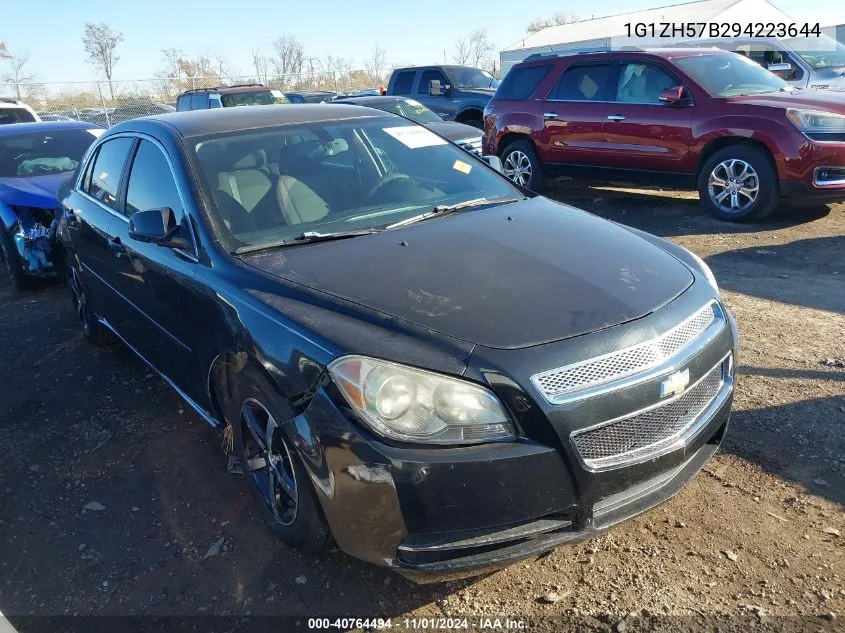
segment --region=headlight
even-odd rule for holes
[[[845,115],[822,111],[788,108],[786,114],[787,118],[801,131],[807,133],[841,133],[845,132]]]
[[[691,251],[687,250],[687,251],[692,258],[696,261],[702,273],[718,295],[720,291],[715,277],[709,266],[701,258]]]
[[[465,444],[514,439],[516,435],[514,427],[498,399],[492,392],[473,383],[381,360],[358,356],[346,356],[333,361],[327,369],[345,399],[367,425],[382,436],[401,441],[437,444]]]

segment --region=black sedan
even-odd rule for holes
[[[490,568],[595,534],[671,498],[715,453],[727,428],[733,393],[736,330],[704,262],[678,246],[521,190],[485,163],[403,117],[350,106],[322,104],[205,110],[129,121],[112,127],[92,147],[65,198],[60,234],[68,253],[69,283],[85,336],[95,344],[118,338],[150,365],[213,427],[232,430],[234,449],[267,526],[291,546],[314,552],[333,540],[350,555],[426,580]]]
[[[407,97],[387,96],[360,96],[356,97],[345,97],[334,100],[334,103],[342,103],[369,107],[399,115],[425,126],[470,152],[480,156],[482,152],[482,131],[475,127],[462,123],[451,121],[445,121],[433,111],[417,101]]]

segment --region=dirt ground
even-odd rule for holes
[[[845,630],[845,367],[845,205],[809,210],[783,210],[761,224],[730,225],[703,215],[693,194],[558,185],[549,194],[603,216],[662,235],[691,249],[711,265],[740,327],[742,339],[733,422],[722,450],[682,493],[666,505],[590,541],[468,581],[420,586],[334,551],[307,558],[277,542],[257,521],[244,480],[226,472],[218,436],[132,354],[118,345],[101,351],[83,341],[65,288],[55,285],[17,294],[4,277],[0,289],[0,610],[19,631],[90,630],[107,621],[111,631],[126,620],[48,619],[44,616],[207,616],[190,621],[195,630],[211,631],[238,622],[253,631],[260,622],[269,630],[307,630],[312,617],[391,618],[394,630],[430,630],[445,622],[404,622],[404,618],[453,617],[477,630],[487,623],[529,630]],[[129,630],[149,628],[149,619],[138,619]],[[264,619],[245,616],[290,616]]]

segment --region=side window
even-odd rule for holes
[[[208,94],[203,93],[192,95],[191,106],[191,110],[204,109],[208,109]]]
[[[96,156],[90,176],[90,181],[85,189],[88,194],[110,207],[118,210],[118,190],[121,176],[127,156],[134,143],[134,138],[122,137],[107,141],[101,145]]]
[[[500,85],[496,92],[496,99],[513,100],[524,100],[529,98],[551,69],[551,65],[539,65],[541,66],[521,67],[515,67],[510,70]]]
[[[168,162],[161,150],[150,142],[142,140],[135,155],[129,178],[126,199],[126,215],[130,216],[137,211],[169,207],[173,212],[177,222],[181,222],[183,215],[183,207],[174,178]]]
[[[659,95],[664,90],[679,85],[679,82],[664,71],[650,64],[634,63],[621,64],[615,98],[617,102],[648,104],[660,104]]]
[[[744,44],[734,48],[734,52],[738,53],[750,58],[764,68],[768,69],[769,65],[789,63],[794,69],[790,72],[779,71],[775,73],[782,78],[788,80],[800,79],[803,74],[801,68],[793,57],[786,51],[766,42],[756,43]]]
[[[413,71],[408,71],[406,72],[402,72],[397,75],[394,85],[393,93],[397,95],[411,95],[415,72]]]
[[[608,64],[601,65],[578,66],[569,68],[565,71],[556,88],[552,93],[551,97],[558,100],[573,101],[603,101],[608,100],[608,83],[612,67]]]
[[[186,95],[182,94],[177,99],[177,110],[180,111],[189,110],[191,102],[191,95]]]
[[[449,83],[443,73],[437,70],[430,70],[422,72],[419,85],[417,90],[417,94],[424,95],[429,95],[429,85],[432,80],[440,81],[442,87]]]

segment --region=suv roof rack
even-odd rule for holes
[[[221,86],[198,88],[194,88],[186,90],[182,94],[205,92],[209,92],[235,88],[260,87],[264,88],[268,87],[260,83],[246,83],[244,84],[237,84]]]
[[[617,50],[612,50],[606,47],[593,49],[579,50],[569,50],[541,52],[532,54],[523,59],[522,62],[527,62],[541,59],[550,58],[566,57],[575,55],[590,54],[607,53],[623,51],[641,51],[645,50],[636,46],[624,46]]]

